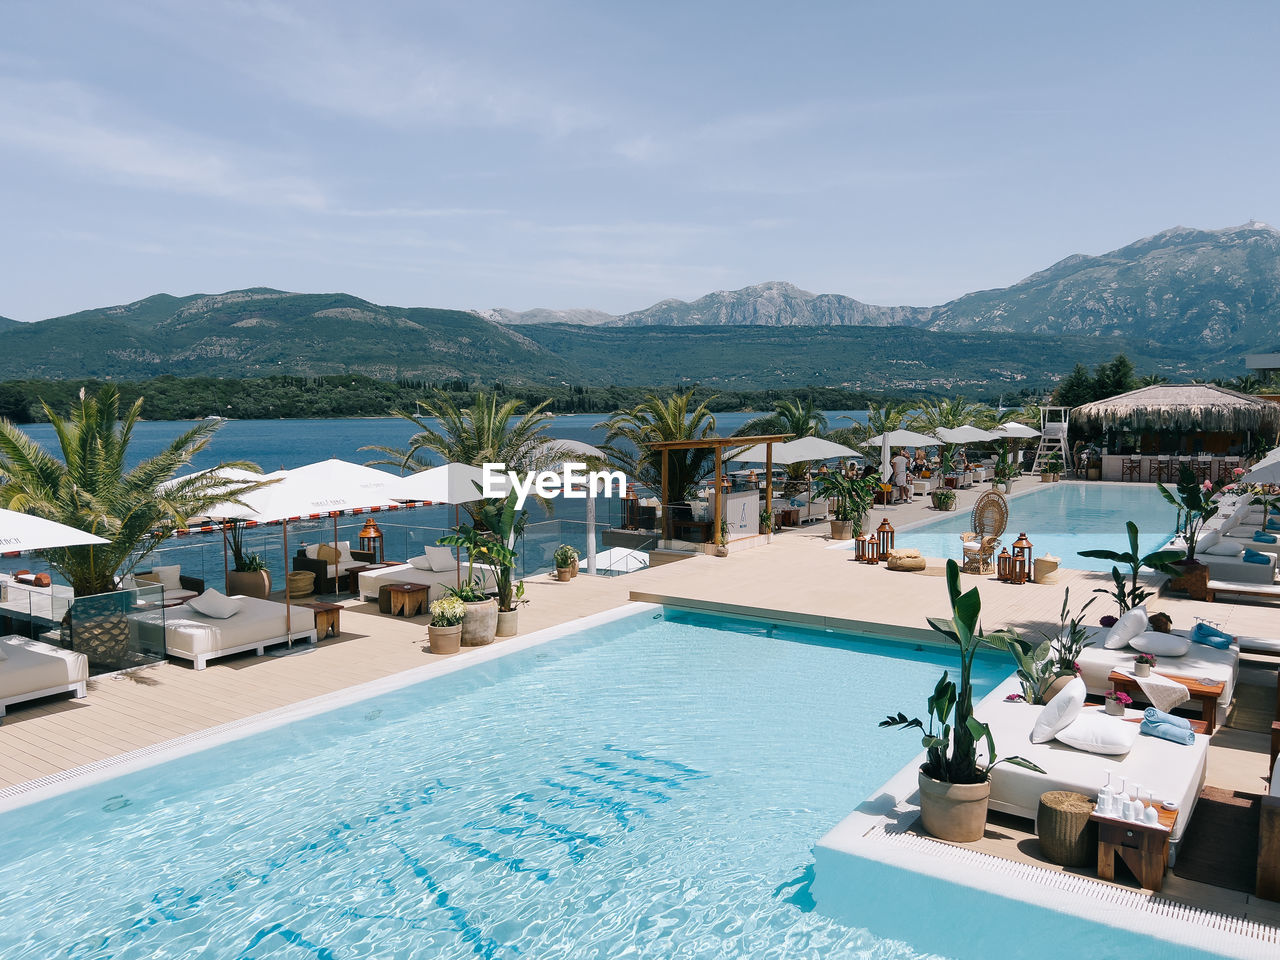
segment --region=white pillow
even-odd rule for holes
[[[1218,544],[1222,538],[1220,530],[1214,529],[1202,533],[1198,539],[1197,546],[1197,550],[1207,550]]]
[[[442,546],[429,546],[424,548],[424,556],[430,558],[432,571],[445,572],[455,570],[457,565],[457,560],[451,548]]]
[[[1056,739],[1060,742],[1080,750],[1096,754],[1113,755],[1128,754],[1140,733],[1140,725],[1094,710],[1081,713],[1070,725],[1057,733]]]
[[[411,566],[417,569],[429,572],[433,570],[431,559],[428,555],[411,557],[408,562]]]
[[[1104,640],[1104,649],[1121,649],[1127,645],[1131,639],[1146,629],[1148,624],[1147,610],[1143,604],[1126,612],[1108,632]]]
[[[209,589],[204,593],[187,601],[187,605],[197,612],[211,618],[218,619],[227,619],[234,615],[242,609],[242,605],[240,601],[226,596],[215,589]]]
[[[339,551],[339,562],[352,562],[354,559],[349,541],[341,541],[336,544]]]
[[[1042,708],[1031,733],[1032,743],[1044,743],[1054,739],[1055,735],[1074,721],[1083,708],[1086,695],[1086,686],[1082,678],[1076,676],[1047,705]]]
[[[318,559],[317,553],[321,544],[310,544],[305,547],[305,556],[309,559]]]
[[[166,590],[173,591],[183,590],[180,581],[180,565],[170,565],[168,566],[154,566],[151,571],[152,575]]]
[[[1179,657],[1185,655],[1193,644],[1190,638],[1176,635],[1152,631],[1147,631],[1140,634],[1129,641],[1130,647],[1143,653],[1147,653],[1159,657]]]
[[[1237,557],[1243,554],[1245,547],[1237,543],[1224,542],[1214,543],[1207,547],[1198,546],[1198,552],[1212,556]]]

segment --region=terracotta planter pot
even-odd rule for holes
[[[1052,475],[1046,472],[1042,472],[1040,475],[1040,483],[1048,483],[1052,481]]]
[[[579,572],[579,564],[576,558],[570,566],[570,574],[571,578],[576,577]]]
[[[232,570],[227,573],[226,586],[228,595],[239,595],[263,599],[267,599],[271,591],[271,579],[269,571],[238,571]]]
[[[1049,704],[1073,678],[1074,677],[1064,676],[1056,679],[1046,690],[1043,697],[1044,703]]]
[[[466,611],[461,628],[461,644],[469,646],[487,645],[496,638],[498,607],[496,599],[490,599],[480,602],[465,602]]]
[[[982,838],[985,830],[990,792],[990,783],[968,784],[949,784],[932,779],[921,771],[918,776],[922,824],[930,834],[940,839],[955,842],[973,842]]]
[[[1088,467],[1086,470],[1087,479],[1091,481],[1097,481],[1101,479],[1101,467]]]
[[[460,642],[462,630],[462,623],[451,626],[440,626],[428,625],[428,631],[430,652],[434,654],[446,655],[459,653],[460,647]]]
[[[563,582],[568,582],[572,577],[572,568],[568,567],[557,567],[555,572],[558,581]]]
[[[1149,677],[1151,673],[1151,664],[1140,662],[1136,662],[1134,666],[1134,675],[1140,677]]]
[[[829,520],[831,536],[832,540],[851,540],[853,536],[854,521]]]
[[[765,535],[769,533],[771,528],[769,524],[763,522],[759,524],[758,531],[760,535]]]
[[[515,636],[518,632],[518,610],[504,611],[500,610],[497,615],[496,632],[496,636],[501,637],[508,637]]]

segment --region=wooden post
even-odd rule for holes
[[[773,489],[772,485],[773,445],[772,440],[766,444],[766,466],[765,509],[769,510],[772,519],[772,509]],[[771,527],[770,534],[774,525],[771,519]]]
[[[713,526],[713,542],[718,544],[720,535],[722,511],[722,496],[721,492],[722,480],[722,448],[718,445],[714,446],[715,469],[715,479],[714,494],[715,502]]]
[[[670,542],[671,536],[670,511],[668,501],[668,450],[664,447],[661,452],[661,507],[663,519],[662,524],[663,539]]]

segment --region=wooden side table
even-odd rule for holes
[[[1160,819],[1159,825],[1150,825],[1100,816],[1095,812],[1089,819],[1098,827],[1098,877],[1113,882],[1115,869],[1114,859],[1117,854],[1133,873],[1143,888],[1158,892],[1162,889],[1163,876],[1168,866],[1169,844],[1171,834],[1178,812],[1158,807]]]
[[[1206,735],[1212,735],[1215,726],[1217,705],[1225,689],[1225,683],[1207,684],[1198,679],[1160,673],[1161,676],[1184,685],[1188,690],[1192,699],[1197,699],[1201,702],[1202,716]],[[1115,690],[1124,692],[1135,698],[1142,697],[1142,690],[1135,679],[1117,671],[1112,671],[1107,678]]]
[[[336,637],[341,634],[340,619],[342,605],[319,601],[296,604],[314,610],[315,627],[318,639],[323,639],[331,633]]]
[[[402,616],[409,618],[417,615],[425,604],[428,594],[428,587],[420,585],[409,584],[391,585],[389,589],[391,605],[391,616]]]

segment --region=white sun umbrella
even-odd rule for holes
[[[1280,454],[1269,456],[1258,462],[1243,475],[1239,481],[1258,484],[1280,484]]]
[[[1042,432],[1021,422],[1011,421],[992,429],[989,434],[996,439],[1028,439],[1040,436]]]
[[[107,544],[112,541],[79,529],[36,516],[0,508],[0,552],[20,552],[83,545]]]
[[[952,444],[962,444],[987,441],[995,438],[994,434],[971,425],[964,425],[956,428],[938,428],[935,432],[936,436],[945,443]]]
[[[398,477],[372,468],[336,459],[330,459],[279,473],[277,482],[244,495],[242,504],[224,504],[210,511],[210,515],[218,519],[281,523],[286,571],[289,565],[288,540],[288,520],[293,518],[332,514],[336,541],[337,513],[350,510],[389,506],[395,503]],[[286,628],[291,632],[291,609],[286,585]]]
[[[627,573],[649,567],[649,555],[643,551],[620,547],[613,547],[600,553],[597,559],[597,569],[607,571]]]
[[[888,480],[890,473],[890,463],[889,452],[891,447],[928,447],[937,446],[939,442],[937,438],[913,431],[904,429],[896,429],[871,438],[862,445],[869,447],[881,446],[881,468],[882,480]]]

